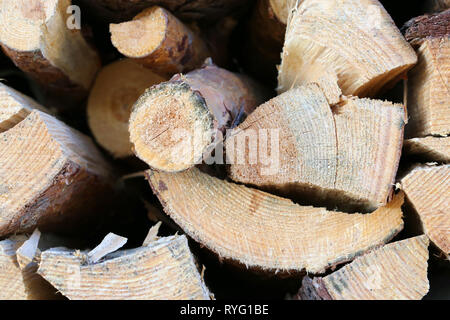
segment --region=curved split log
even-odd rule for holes
[[[48,113],[45,107],[42,106],[36,102],[32,99],[13,89],[5,85],[0,82],[0,133],[8,130],[17,124],[25,118],[31,113],[33,109],[37,109]]]
[[[257,105],[263,102],[265,98],[263,91],[258,85],[243,75],[233,73],[210,64],[184,75],[177,74],[169,81],[149,88],[134,105],[129,124],[130,139],[133,144],[135,154],[153,168],[166,171],[181,171],[200,163],[204,156],[208,154],[215,145],[221,141],[221,134],[245,115],[251,113]]]
[[[429,161],[434,161],[446,163],[450,162],[450,137],[431,137],[418,138],[414,138],[405,140],[404,145],[404,153],[411,155],[416,155]]]
[[[153,70],[163,75],[171,75],[178,73],[190,71],[201,66],[210,53],[204,41],[168,11],[160,7],[155,6],[144,10],[130,21],[117,24],[110,24],[111,39],[112,43],[121,53],[127,57],[136,59],[136,61]]]
[[[429,239],[425,236],[420,236],[389,244],[357,258],[351,263],[331,274],[322,278],[311,278],[307,276],[303,279],[302,286],[297,297],[301,300],[420,300],[426,295],[429,289],[429,283],[427,275],[428,261],[429,256],[428,249]]]
[[[340,88],[344,94],[365,97],[370,97],[376,94],[383,88],[398,80],[412,67],[416,64],[417,58],[413,50],[405,40],[384,8],[377,0],[365,0],[325,1],[305,0],[300,2],[294,11],[288,23],[278,79],[278,92],[282,93],[297,85],[301,85],[311,82],[318,82],[326,91],[337,92]],[[333,104],[338,102],[329,101]]]
[[[100,66],[100,59],[96,51],[92,49],[83,37],[80,30],[68,28],[66,24],[69,17],[67,9],[71,4],[71,0],[2,0],[0,4],[0,43],[5,54],[11,58],[16,65],[48,90],[59,95],[65,95],[69,94],[73,97],[82,98],[87,95],[96,74]]]
[[[392,202],[371,214],[348,214],[340,212],[328,211],[324,208],[309,207],[297,205],[288,200],[254,189],[220,180],[200,172],[196,167],[180,173],[167,173],[149,170],[146,175],[151,187],[163,205],[165,212],[191,237],[217,254],[221,258],[230,259],[248,267],[274,271],[300,271],[305,270],[310,273],[323,273],[326,269],[350,260],[368,250],[389,241],[403,228],[401,206],[403,202],[403,194],[396,196]]]
[[[401,180],[401,187],[416,210],[421,220],[424,233],[429,237],[431,241],[447,255],[450,253],[450,215],[449,211],[450,187],[450,165],[444,165],[442,166],[418,166]]]
[[[29,231],[38,226],[41,230],[73,231],[77,225],[85,222],[86,217],[99,217],[112,191],[112,177],[110,167],[90,139],[56,119],[38,110],[34,110],[27,117],[14,127],[0,134],[0,236]]]
[[[99,263],[88,263],[84,253],[63,248],[55,248],[42,252],[38,273],[58,289],[63,295],[72,300],[106,300],[115,299],[150,300],[210,300],[210,294],[198,271],[192,254],[188,246],[187,238],[183,235],[157,239],[146,246],[134,249],[118,251],[107,255]]]
[[[103,68],[97,77],[89,96],[87,110],[88,120],[89,126],[97,142],[116,157],[120,158],[133,155],[131,143],[129,139],[128,124],[132,106],[143,92],[148,88],[167,79],[158,75],[129,59],[125,59],[113,63]]]
[[[406,137],[423,137],[429,135],[434,135],[445,136],[450,134],[450,89],[450,9],[439,14],[422,16],[410,20],[406,25],[408,28],[405,33],[406,39],[416,46],[419,58],[417,66],[410,71],[407,89],[407,104],[410,120],[406,130]]]
[[[315,83],[306,86],[295,88],[276,97],[257,108],[246,120],[229,134],[225,146],[230,177],[235,181],[252,185],[284,195],[294,197],[307,194],[307,199],[321,205],[328,203],[330,207],[337,206],[341,209],[371,211],[386,204],[395,182],[403,142],[404,114],[403,106],[377,100],[345,98],[340,106],[331,108],[322,90]]]

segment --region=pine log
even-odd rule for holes
[[[90,47],[83,37],[80,30],[70,29],[65,25],[70,16],[66,11],[71,4],[71,0],[2,0],[0,6],[0,44],[5,54],[11,58],[16,65],[52,93],[74,97],[82,97],[87,95],[96,74],[100,66],[100,59],[95,50]]]
[[[118,0],[81,0],[84,5],[89,8],[91,12],[105,21],[112,22],[122,22],[130,19],[144,9],[156,5],[161,6],[167,9],[183,20],[201,20],[207,22],[213,22],[232,13],[241,11],[247,7],[250,2],[249,0],[192,0],[188,1],[184,0],[134,0],[130,1]]]
[[[418,156],[429,161],[434,161],[446,163],[450,163],[450,137],[436,137],[428,136],[430,137],[418,138],[414,138],[405,140],[404,145],[403,151],[405,154],[414,155]]]
[[[11,128],[17,124],[21,121],[32,112],[33,109],[37,109],[48,113],[49,111],[44,107],[39,104],[32,99],[13,89],[7,86],[0,82],[0,133],[5,131]]]
[[[424,233],[429,237],[431,241],[447,255],[450,253],[450,215],[449,211],[450,187],[450,165],[434,166],[423,165],[415,168],[401,180],[401,187],[419,215]]]
[[[405,40],[384,8],[377,0],[349,0],[341,1],[335,0],[325,1],[305,0],[298,2],[288,23],[278,79],[278,92],[282,93],[297,85],[301,85],[311,82],[319,82],[326,91],[335,92],[342,90],[343,94],[364,97],[372,97],[385,87],[398,80],[417,62],[417,58],[413,50]]]
[[[233,73],[210,64],[206,64],[203,68],[195,70],[185,75],[177,74],[169,81],[149,88],[134,105],[129,124],[130,139],[133,144],[135,154],[153,168],[166,171],[178,171],[187,169],[201,162],[203,155],[207,155],[216,144],[221,141],[221,135],[231,126],[244,116],[252,112],[255,107],[266,99],[263,91],[257,84],[243,75]]]
[[[206,58],[210,57],[210,52],[204,41],[168,11],[160,7],[155,6],[144,10],[130,21],[110,25],[111,39],[114,46],[124,55],[130,58],[134,58],[145,66],[163,75],[172,75],[176,73],[190,71],[201,66]]]
[[[401,206],[403,202],[403,194],[398,195],[387,205],[370,214],[347,214],[342,212],[328,211],[324,208],[297,205],[290,201],[258,190],[220,180],[200,172],[196,167],[180,173],[168,173],[149,170],[146,174],[152,189],[161,202],[166,213],[192,238],[215,253],[221,258],[232,260],[248,267],[270,271],[306,271],[312,273],[322,273],[328,268],[352,259],[365,251],[389,241],[403,228]]]
[[[426,7],[428,12],[436,12],[443,11],[450,8],[450,0],[426,0]]]
[[[420,300],[426,295],[429,289],[429,283],[427,275],[428,261],[429,256],[428,249],[429,240],[425,235],[412,238],[389,244],[357,258],[351,263],[345,266],[338,271],[324,277],[311,278],[307,276],[303,279],[301,288],[298,294],[297,298],[301,300]]]
[[[116,157],[120,158],[133,155],[129,139],[128,124],[132,106],[143,92],[148,88],[167,79],[160,76],[147,69],[130,59],[125,59],[113,63],[103,68],[97,77],[89,96],[87,109],[88,121],[91,130],[97,142]]]
[[[0,236],[21,232],[27,232],[37,226],[45,231],[54,229],[59,232],[75,230],[75,226],[82,223],[89,216],[95,217],[100,215],[112,192],[112,180],[111,169],[89,138],[49,115],[35,109],[21,122],[7,131],[0,134]]]
[[[32,254],[30,263],[20,263],[17,253],[26,246],[29,239],[24,235],[19,236],[14,236],[6,240],[0,241],[0,286],[3,290],[0,290],[0,300],[44,300],[57,298],[56,291],[49,283],[36,273],[37,269],[37,265],[34,260],[36,255]]]
[[[257,108],[246,120],[229,134],[225,144],[229,174],[234,181],[252,185],[283,195],[292,197],[303,195],[316,204],[328,203],[330,207],[337,206],[341,209],[371,211],[386,204],[394,184],[403,142],[404,110],[402,106],[378,100],[351,98],[345,98],[340,106],[331,108],[322,90],[315,83],[292,89],[276,97]]]
[[[38,272],[65,296],[72,300],[193,300],[210,300],[210,294],[199,273],[192,254],[188,246],[187,238],[183,235],[161,238],[139,248],[127,250],[121,250],[107,255],[97,263],[91,263],[87,260],[86,253],[62,248],[56,248],[44,251],[41,256],[41,261]]]
[[[407,100],[408,111],[410,118],[406,131],[407,137],[421,137],[429,135],[436,135],[445,136],[450,134],[450,91],[449,93],[450,82],[450,9],[442,13],[418,17],[411,20],[406,24],[408,28],[405,33],[406,39],[416,46],[419,58],[417,66],[411,70],[409,74]]]

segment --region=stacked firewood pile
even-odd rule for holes
[[[416,15],[396,17],[377,0],[202,0],[182,1],[154,0],[0,0],[0,44],[2,49],[0,97],[0,299],[211,299],[225,297],[272,297],[298,299],[421,299],[428,294],[448,298],[449,286],[438,279],[448,279],[450,244],[450,139],[450,1],[427,1],[415,8]]]

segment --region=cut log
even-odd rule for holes
[[[307,276],[302,280],[302,286],[298,294],[297,298],[301,300],[420,300],[426,295],[429,289],[429,283],[427,275],[428,261],[429,256],[428,249],[429,240],[425,235],[416,237],[393,243],[384,246],[356,259],[339,270],[325,277],[311,278]]]
[[[276,78],[277,74],[277,70],[276,66],[281,62],[281,53],[284,41],[284,37],[286,29],[286,24],[280,21],[271,6],[271,0],[258,0],[253,10],[248,29],[248,38],[246,42],[246,48],[244,56],[245,62],[250,71],[261,79],[267,79]]]
[[[406,130],[406,137],[421,137],[429,135],[437,135],[444,136],[450,134],[450,90],[450,9],[440,14],[423,16],[413,19],[405,25],[409,27],[406,31],[405,36],[413,45],[418,46],[417,52],[419,57],[418,65],[409,72],[407,100],[407,104],[410,120]]]
[[[41,262],[37,272],[57,288],[63,295],[72,300],[108,300],[112,299],[147,300],[210,300],[210,294],[198,271],[192,254],[188,246],[187,238],[183,235],[161,238],[145,246],[129,250],[123,250],[108,254],[98,263],[88,263],[84,253],[63,248],[56,248],[44,251],[41,256]]]
[[[136,59],[136,61],[153,70],[163,75],[172,75],[176,73],[190,71],[201,66],[206,58],[210,57],[210,53],[203,40],[168,11],[160,7],[155,6],[144,10],[130,21],[117,24],[110,24],[111,39],[112,43],[121,53],[127,57]]]
[[[98,75],[90,94],[87,107],[88,123],[95,138],[100,145],[106,149],[116,157],[120,158],[133,155],[129,138],[128,127],[128,123],[132,106],[143,92],[148,88],[167,79],[158,75],[129,59],[125,59],[113,63],[103,68]]]
[[[12,233],[29,231],[37,226],[42,230],[73,231],[78,223],[82,223],[89,216],[98,217],[111,197],[112,189],[112,182],[111,169],[90,139],[51,116],[35,109],[21,122],[7,131],[0,134],[0,236],[4,236]]]
[[[166,171],[178,171],[190,168],[201,161],[221,139],[224,132],[241,118],[252,111],[260,103],[264,101],[265,97],[261,88],[247,77],[208,64],[202,68],[183,75],[177,74],[169,81],[149,88],[134,105],[129,124],[130,139],[134,146],[134,151],[137,156],[153,168]]]
[[[450,187],[450,165],[444,165],[442,166],[418,166],[401,180],[401,187],[416,210],[421,220],[424,233],[429,237],[431,241],[447,255],[450,253],[450,215],[449,211]]]
[[[0,43],[6,55],[10,57],[18,67],[24,71],[50,91],[62,95],[69,94],[74,97],[82,97],[86,95],[100,66],[100,60],[98,54],[88,44],[83,37],[80,30],[68,28],[66,24],[70,16],[66,11],[71,4],[71,0],[3,0],[0,4]]]
[[[340,212],[328,211],[324,208],[301,206],[290,201],[258,190],[220,180],[200,172],[196,167],[180,173],[168,173],[149,170],[146,175],[153,190],[163,205],[165,211],[189,236],[215,253],[221,258],[232,260],[248,267],[273,271],[306,271],[312,273],[322,273],[328,268],[350,260],[367,250],[385,243],[394,237],[403,227],[401,207],[403,200],[403,194],[396,196],[392,202],[371,214],[348,214]]]
[[[17,124],[25,118],[33,109],[37,109],[48,113],[47,109],[39,104],[32,99],[13,89],[5,85],[0,82],[0,133],[5,131],[11,128]]]
[[[404,153],[411,155],[416,155],[429,161],[434,161],[446,163],[450,162],[450,137],[426,137],[422,138],[414,138],[405,140],[404,145]]]
[[[144,9],[156,5],[162,6],[184,20],[203,20],[207,22],[214,21],[236,11],[240,11],[246,7],[250,1],[248,0],[193,0],[188,1],[184,0],[134,0],[130,1],[116,0],[81,0],[84,5],[89,8],[91,12],[105,21],[112,22],[122,22],[130,19]]]
[[[17,251],[27,245],[27,237],[23,235],[19,236],[14,236],[9,239],[0,241],[0,286],[3,290],[0,290],[0,300],[44,300],[57,298],[56,291],[49,283],[36,273],[37,269],[37,263],[32,263],[19,265]],[[32,253],[31,260],[35,258],[34,253]]]
[[[426,0],[426,7],[428,12],[436,12],[443,11],[450,8],[450,0]]]
[[[346,98],[340,106],[330,108],[325,95],[315,83],[303,87],[295,88],[276,97],[257,108],[243,123],[228,135],[225,146],[230,177],[235,181],[251,185],[283,195],[291,197],[302,195],[315,204],[322,205],[326,203],[331,207],[337,206],[341,209],[371,211],[386,204],[394,184],[403,142],[404,110],[402,106],[383,101],[353,98]]]
[[[345,95],[351,95],[363,97],[372,97],[385,87],[396,81],[418,61],[413,49],[405,40],[384,8],[377,0],[337,0],[325,1],[305,0],[299,2],[288,23],[278,79],[278,92],[282,93],[297,85],[301,85],[311,82],[321,83],[322,87],[328,91],[335,92],[340,88]]]

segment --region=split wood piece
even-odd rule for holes
[[[201,66],[206,58],[210,57],[210,52],[203,40],[168,11],[160,7],[155,6],[144,10],[130,21],[117,24],[110,24],[111,40],[114,46],[124,55],[130,58],[135,58],[137,62],[163,75],[172,75],[177,73],[190,71]]]
[[[162,203],[167,214],[191,237],[217,254],[220,258],[230,259],[248,267],[274,271],[306,271],[312,273],[322,273],[328,268],[350,260],[367,250],[385,243],[394,237],[403,227],[401,207],[403,200],[403,193],[395,197],[392,202],[371,214],[348,214],[314,207],[297,205],[290,201],[261,191],[221,180],[200,172],[196,167],[180,173],[168,173],[149,170],[146,175],[154,192]]]
[[[42,106],[36,102],[32,99],[13,89],[5,85],[0,82],[0,133],[5,131],[11,128],[17,124],[25,118],[33,109],[37,109],[48,113],[45,107]]]
[[[17,250],[26,243],[27,237],[23,235],[18,236],[14,236],[9,239],[0,241],[0,286],[3,290],[0,290],[0,300],[44,300],[57,298],[55,289],[46,281],[40,276],[36,274],[37,268],[37,264],[33,263],[20,265],[16,256]]]
[[[426,0],[426,5],[428,12],[436,12],[443,11],[450,8],[450,0]]]
[[[322,90],[315,84],[308,85],[292,89],[276,97],[257,108],[243,123],[229,134],[225,146],[230,176],[234,181],[252,185],[284,195],[292,197],[303,195],[321,205],[327,201],[331,208],[337,205],[340,209],[371,211],[386,204],[393,187],[402,149],[404,121],[405,116],[403,106],[378,100],[346,98],[342,105],[331,109]]]
[[[145,246],[129,250],[123,250],[107,255],[102,262],[94,264],[86,264],[82,254],[77,251],[59,248],[47,250],[42,253],[38,273],[57,288],[63,295],[73,300],[107,300],[111,299],[156,300],[210,300],[210,294],[198,271],[192,254],[189,249],[186,236],[172,236],[159,239]]]
[[[82,134],[49,115],[35,109],[21,122],[9,130],[0,134],[0,236],[4,236],[12,233],[29,231],[37,226],[45,231],[51,230],[61,232],[75,230],[75,226],[87,222],[87,217],[98,218],[111,197],[112,183],[111,169],[91,140]]]
[[[188,1],[184,0],[135,0],[131,1],[115,0],[82,0],[83,5],[87,6],[91,12],[105,21],[120,22],[128,20],[132,18],[141,11],[146,8],[156,5],[164,7],[178,17],[184,20],[200,20],[208,22],[213,22],[230,14],[241,11],[247,7],[250,2],[249,0],[192,0]]]
[[[288,23],[278,79],[278,92],[282,93],[297,85],[301,85],[311,82],[319,82],[326,92],[330,92],[330,98],[341,89],[344,95],[351,95],[363,97],[370,97],[375,95],[383,88],[400,79],[418,61],[415,52],[405,40],[384,8],[377,0],[337,0],[325,1],[305,0],[300,2],[294,11]],[[330,104],[336,104],[338,100],[329,98]]]
[[[431,241],[447,255],[450,253],[450,215],[449,211],[450,187],[450,165],[444,165],[442,166],[419,166],[415,168],[406,176],[401,181],[401,187],[416,210],[421,220],[424,233],[429,237]]]
[[[103,68],[97,77],[90,94],[87,108],[88,122],[94,136],[98,143],[116,157],[121,158],[133,155],[129,138],[128,127],[128,123],[132,106],[143,92],[148,88],[167,79],[158,75],[129,59],[125,59],[113,63]]]
[[[295,7],[297,0],[269,0],[269,4],[271,9],[278,20],[285,25],[288,23],[289,17],[292,11]]]
[[[248,36],[244,58],[246,64],[252,73],[263,79],[276,78],[277,74],[277,70],[276,66],[280,64],[281,60],[281,52],[283,47],[286,24],[280,21],[271,6],[271,0],[258,0],[253,10],[249,25]]]
[[[222,136],[228,128],[236,123],[244,116],[252,112],[256,106],[263,102],[265,98],[262,88],[244,75],[236,74],[207,63],[203,68],[195,70],[185,75],[177,74],[169,81],[149,88],[134,105],[129,124],[130,138],[137,156],[153,168],[165,171],[179,171],[187,169],[201,162],[203,155],[207,155],[216,144],[222,141]]]
[[[301,300],[421,300],[429,290],[429,282],[427,277],[428,261],[429,255],[428,250],[429,240],[425,235],[412,238],[389,244],[357,258],[351,263],[337,271],[325,277],[311,278],[307,276],[303,279],[301,288],[297,297]]]
[[[423,138],[416,138],[405,140],[404,145],[404,153],[412,155],[417,155],[421,157],[430,161],[434,161],[446,163],[450,162],[450,137],[425,137]]]
[[[18,67],[29,75],[50,91],[63,95],[68,94],[82,97],[87,95],[96,74],[100,66],[100,59],[96,51],[87,43],[78,29],[69,29],[66,22],[70,20],[70,14],[66,12],[71,4],[71,0],[2,0],[0,4],[0,43],[6,55],[10,57]]]
[[[410,71],[409,75],[407,97],[407,104],[410,120],[406,130],[406,137],[421,137],[429,135],[436,135],[445,136],[450,134],[450,41],[450,9],[440,14],[423,16],[413,19],[405,25],[409,27],[405,34],[406,38],[415,46],[419,46],[417,50],[419,58],[417,66]]]

